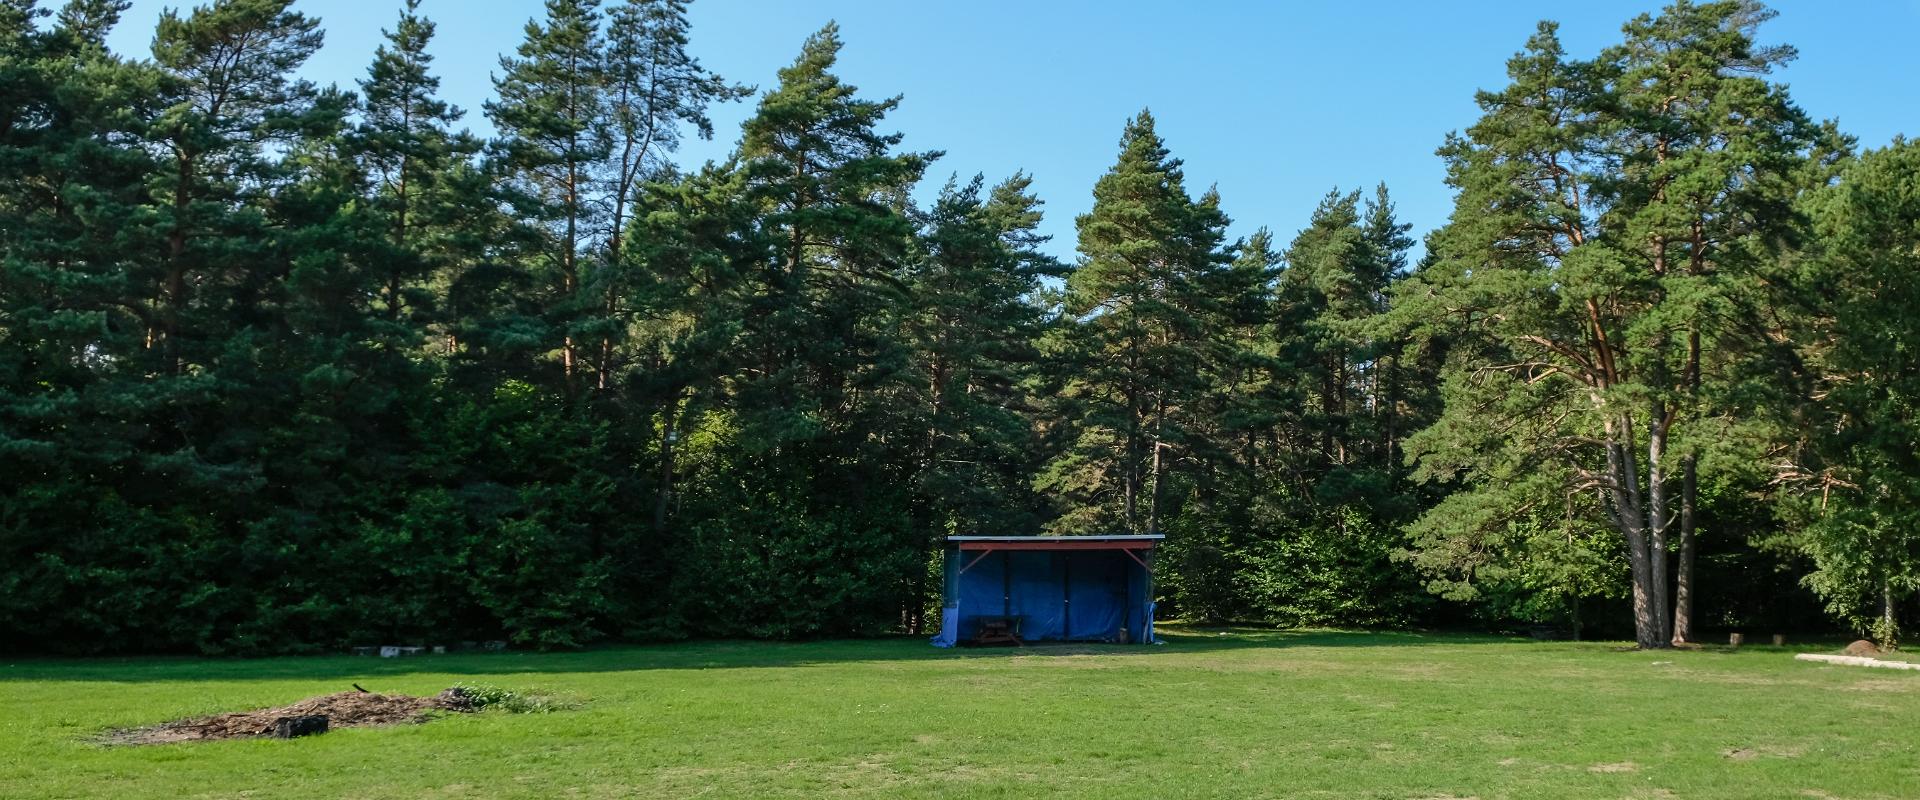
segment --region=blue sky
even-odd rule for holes
[[[1046,203],[1053,251],[1064,258],[1073,254],[1073,217],[1090,207],[1092,184],[1113,161],[1123,121],[1150,106],[1174,154],[1186,160],[1192,190],[1218,185],[1237,237],[1264,225],[1289,240],[1327,189],[1388,183],[1404,219],[1421,235],[1446,220],[1452,202],[1435,149],[1446,133],[1472,123],[1474,90],[1502,85],[1504,63],[1543,18],[1558,19],[1568,51],[1584,57],[1617,40],[1619,24],[1659,2],[1280,2],[1137,2],[1133,0],[920,0],[698,0],[692,5],[692,50],[710,68],[734,80],[768,88],[808,34],[836,19],[847,43],[838,72],[871,96],[905,95],[891,123],[912,150],[945,150],[922,192],[937,188],[949,173],[985,173],[991,181],[1023,168]],[[1817,118],[1836,118],[1867,147],[1885,144],[1897,133],[1920,134],[1920,69],[1911,48],[1920,34],[1920,0],[1780,0],[1763,40],[1797,46],[1801,58],[1780,74],[1802,106]],[[489,96],[499,54],[516,47],[527,19],[542,12],[541,0],[426,0],[423,11],[440,24],[433,50],[446,97],[467,109],[475,131],[489,130],[479,106]],[[328,46],[304,71],[315,81],[348,85],[361,76],[384,27],[392,27],[399,0],[301,0],[295,7],[324,21]],[[752,103],[715,108],[716,141],[690,141],[679,159],[685,165],[725,157]],[[112,41],[122,53],[145,55],[161,8],[191,3],[137,0]]]

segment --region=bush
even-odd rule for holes
[[[551,693],[534,691],[520,692],[493,685],[460,683],[451,688],[449,694],[459,695],[473,711],[494,710],[510,714],[548,713],[576,708],[579,704],[571,699]]]

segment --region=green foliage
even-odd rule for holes
[[[1920,589],[1920,543],[1914,514],[1920,494],[1920,422],[1914,404],[1920,388],[1912,369],[1915,344],[1920,338],[1911,310],[1918,300],[1914,276],[1920,267],[1920,145],[1902,139],[1842,165],[1837,180],[1805,199],[1817,237],[1792,285],[1806,301],[1799,339],[1816,383],[1811,404],[1790,407],[1799,414],[1785,420],[1832,432],[1818,437],[1799,430],[1790,435],[1797,446],[1793,478],[1801,490],[1799,503],[1789,508],[1801,525],[1794,543],[1817,567],[1805,578],[1837,615],[1886,644],[1898,642],[1901,628],[1899,606]]]
[[[1428,480],[1451,481],[1478,500],[1450,502],[1429,511],[1422,527],[1454,529],[1427,542],[1462,541],[1493,533],[1520,509],[1578,506],[1613,528],[1627,548],[1638,644],[1653,648],[1690,635],[1691,608],[1669,602],[1690,597],[1700,463],[1719,448],[1740,449],[1753,415],[1740,386],[1754,363],[1769,360],[1777,332],[1762,312],[1765,267],[1793,233],[1789,208],[1821,136],[1768,71],[1792,59],[1792,50],[1757,45],[1756,28],[1772,15],[1751,2],[1679,3],[1627,23],[1623,42],[1590,61],[1568,60],[1549,22],[1508,63],[1509,85],[1480,95],[1481,120],[1440,148],[1458,195],[1453,220],[1429,240],[1432,264],[1406,283],[1394,312],[1406,328],[1450,339],[1444,416],[1408,445]],[[1677,540],[1680,567],[1668,565]]]
[[[1203,389],[1199,382],[1207,355],[1211,279],[1227,261],[1221,246],[1227,221],[1212,191],[1196,201],[1187,194],[1181,162],[1173,157],[1157,133],[1152,115],[1144,110],[1125,125],[1117,164],[1094,186],[1095,208],[1076,221],[1082,262],[1067,275],[1065,312],[1077,323],[1061,328],[1059,348],[1065,376],[1057,390],[1070,405],[1071,441],[1040,475],[1037,487],[1062,497],[1065,507],[1052,529],[1069,533],[1158,531],[1176,462],[1188,461],[1191,400]]]
[[[902,610],[909,607],[908,582],[926,561],[920,538],[907,522],[904,499],[874,492],[866,503],[841,505],[809,499],[807,492],[750,460],[730,465],[714,483],[690,489],[686,502],[692,526],[682,535],[680,561],[670,588],[683,599],[688,627],[708,635],[771,638],[803,638],[879,634],[898,626]]]
[[[509,714],[543,714],[569,710],[577,707],[578,703],[553,693],[540,691],[516,691],[494,685],[461,682],[450,688],[459,693],[476,711],[496,711]]]
[[[1411,624],[1431,604],[1411,576],[1389,558],[1400,541],[1398,530],[1375,519],[1370,510],[1357,505],[1322,509],[1300,499],[1277,493],[1256,498],[1244,509],[1208,509],[1209,514],[1184,513],[1170,530],[1168,543],[1161,557],[1168,574],[1159,580],[1172,610],[1189,620],[1257,622],[1283,626],[1347,625],[1384,627]]]
[[[1388,191],[1331,190],[1290,240],[1268,228],[1229,242],[1222,197],[1188,181],[1147,111],[1125,122],[1116,158],[1076,225],[1078,262],[1049,258],[1032,178],[954,178],[929,199],[914,192],[939,152],[906,150],[885,124],[903,98],[867,98],[835,72],[845,43],[832,23],[807,39],[745,122],[733,156],[684,173],[672,156],[685,135],[714,136],[709,107],[751,95],[693,59],[685,0],[548,0],[496,77],[489,142],[459,129],[465,113],[438,97],[433,22],[407,0],[353,94],[298,78],[324,37],[288,0],[221,0],[162,14],[145,61],[106,49],[126,0],[0,1],[0,443],[0,648],[72,651],[293,652],[384,642],[505,638],[528,648],[571,648],[611,638],[814,637],[925,631],[944,535],[1166,532],[1156,599],[1164,615],[1288,624],[1574,621],[1585,605],[1632,599],[1643,645],[1688,636],[1693,596],[1721,622],[1769,617],[1776,605],[1739,602],[1805,576],[1838,615],[1891,641],[1920,576],[1908,510],[1919,498],[1908,372],[1918,164],[1906,142],[1855,160],[1836,126],[1814,127],[1767,72],[1793,55],[1755,38],[1770,13],[1754,2],[1681,3],[1628,22],[1616,47],[1572,60],[1546,23],[1509,64],[1510,85],[1478,97],[1483,117],[1441,149],[1458,207],[1418,267]]]

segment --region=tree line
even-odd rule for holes
[[[1698,639],[1704,626],[1846,624],[1892,642],[1920,584],[1912,347],[1920,336],[1909,309],[1920,259],[1920,149],[1902,140],[1872,151],[1802,111],[1770,73],[1795,53],[1756,39],[1771,13],[1754,1],[1680,3],[1626,23],[1619,42],[1587,60],[1567,56],[1547,22],[1508,63],[1508,85],[1478,94],[1479,120],[1441,145],[1457,210],[1411,264],[1415,241],[1386,188],[1331,190],[1296,234],[1229,237],[1225,198],[1189,181],[1148,111],[1127,120],[1068,263],[1048,255],[1029,176],[938,176],[939,153],[907,150],[885,119],[904,100],[865,96],[833,72],[842,38],[829,23],[764,90],[720,77],[692,56],[685,0],[551,0],[495,73],[484,138],[437,92],[431,21],[409,0],[354,87],[318,86],[295,76],[324,41],[318,22],[283,0],[218,0],[159,19],[150,54],[133,58],[105,46],[127,0],[0,3],[0,628],[10,650],[288,652],[380,641],[506,638],[531,647],[696,636],[811,637],[924,631],[938,592],[938,547],[947,534],[1165,532],[1160,612],[1192,619],[1362,626],[1543,623],[1632,633],[1645,648]],[[715,137],[709,108],[755,102],[725,162],[677,163],[685,136]]]

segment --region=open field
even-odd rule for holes
[[[456,655],[397,660],[363,658],[16,660],[0,668],[0,797],[959,797],[1070,797],[1657,798],[1887,798],[1920,796],[1920,674],[1795,663],[1784,650],[1625,653],[1608,644],[1546,643],[1439,635],[1167,630],[1167,646],[939,651],[909,639],[791,644],[727,642],[609,649],[575,653]],[[421,725],[340,730],[316,738],[111,747],[91,742],[100,731],[228,710],[270,706],[349,688],[356,681],[374,691],[431,694],[461,680],[564,693],[584,702],[576,711],[455,716]]]

